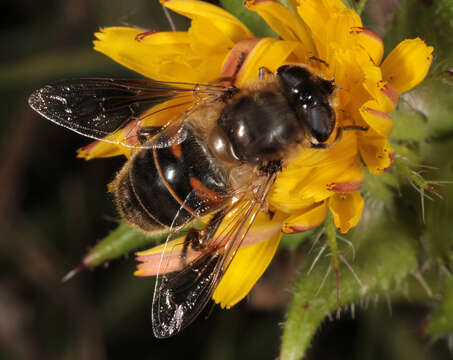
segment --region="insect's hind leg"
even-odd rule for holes
[[[139,128],[137,131],[137,136],[139,141],[142,145],[146,143],[150,138],[156,135],[163,130],[164,126],[146,126]]]
[[[200,251],[207,246],[210,242],[215,233],[221,224],[222,220],[226,213],[226,209],[222,209],[215,214],[210,220],[208,224],[202,229],[197,229],[193,228],[188,231],[185,237],[183,242],[183,246],[181,254],[181,259],[184,266],[187,265],[187,255],[189,248],[196,251]]]

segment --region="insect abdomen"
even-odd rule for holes
[[[208,149],[189,126],[185,126],[183,130],[184,139],[181,143],[166,147],[157,147],[139,151],[128,163],[118,176],[116,197],[119,210],[127,220],[145,231],[151,231],[161,227],[178,227],[187,223],[195,217],[208,214],[222,207],[227,202],[228,186],[227,176],[220,170]],[[158,142],[164,142],[162,136],[168,136],[163,134]]]

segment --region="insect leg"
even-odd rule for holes
[[[237,79],[237,76],[242,66],[243,65],[247,54],[245,52],[241,51],[240,51],[235,61],[236,63],[232,74],[231,75],[223,76],[210,83],[211,84],[216,84],[229,86],[233,86]]]
[[[322,64],[327,67],[329,67],[329,64],[324,60],[315,56],[310,56],[309,60],[312,61],[316,61]]]
[[[146,127],[142,127],[137,130],[137,136],[139,140],[139,141],[142,145],[148,141],[150,137],[151,137],[158,134],[158,133],[162,131],[163,127],[161,126],[144,126]]]
[[[187,265],[186,261],[187,259],[187,254],[189,247],[195,251],[199,251],[203,249],[208,244],[215,234],[222,221],[222,220],[226,213],[226,209],[222,209],[215,214],[206,226],[202,229],[195,229],[193,228],[188,231],[184,240],[183,247],[181,254],[181,259],[183,266]]]
[[[339,127],[336,136],[334,140],[331,144],[319,143],[310,143],[310,148],[315,149],[327,149],[331,147],[338,142],[341,138],[343,131],[349,131],[353,130],[362,131],[366,132],[369,129],[366,127],[354,125],[349,125],[347,126]]]
[[[267,75],[271,75],[272,73],[268,68],[264,67],[260,67],[258,73],[258,77],[260,80],[264,80]]]
[[[326,149],[330,147],[331,146],[330,144],[320,143],[310,143],[310,148],[313,149]],[[336,142],[337,138],[336,138],[334,143]]]
[[[355,130],[367,132],[366,131],[369,129],[366,127],[354,125],[348,125],[350,126],[345,126],[341,127],[342,131],[346,131]]]

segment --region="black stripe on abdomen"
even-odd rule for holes
[[[193,219],[193,217],[188,211],[183,208],[181,203],[176,200],[169,191],[156,166],[154,158],[154,151],[157,149],[150,149],[148,150],[143,150],[133,158],[133,162],[129,171],[131,181],[133,185],[134,192],[142,207],[161,223],[166,226],[181,226]],[[178,171],[175,167],[174,171]]]
[[[227,200],[228,187],[227,178],[220,170],[206,147],[187,124],[183,129],[184,142],[167,147],[159,147],[143,150],[136,154],[132,160],[129,171],[129,175],[135,196],[143,209],[157,221],[165,226],[180,226],[190,221],[195,217],[206,215],[220,208]],[[163,134],[157,141],[165,144],[167,135]]]

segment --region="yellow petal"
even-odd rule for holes
[[[219,75],[219,78],[226,77],[237,77],[242,71],[245,66],[246,60],[255,47],[260,43],[266,39],[254,38],[252,39],[243,40],[234,45],[226,57]]]
[[[160,269],[160,274],[171,272],[180,271],[185,264],[181,260],[181,252],[183,248],[184,237],[181,237],[164,244],[159,245],[147,250],[138,252],[136,260],[143,263],[137,265],[137,271],[134,275],[141,276],[155,276]],[[277,211],[273,213],[273,217],[268,211],[261,211],[257,215],[251,229],[242,240],[240,245],[246,247],[258,244],[280,233],[282,223],[287,215]],[[244,218],[244,212],[248,210],[247,202],[241,203],[228,213],[214,236],[210,241],[210,246],[215,247],[220,251],[227,245],[227,241],[232,240],[231,234],[235,234],[236,226],[240,220]],[[202,250],[196,250],[189,246],[186,250],[185,257],[185,263],[189,263],[205,255]],[[203,223],[207,224],[212,215],[208,215],[202,219]]]
[[[155,47],[157,52],[161,51],[160,47],[164,46],[172,50],[170,51],[182,53],[188,48],[183,46],[184,44],[189,45],[189,39],[187,32],[181,32],[177,31],[173,32],[163,31],[148,31],[144,32],[141,29],[124,27],[109,27],[107,28],[102,28],[101,33],[97,34],[101,37],[109,36],[108,32],[117,31],[117,33],[110,34],[113,36],[122,36],[120,32],[124,32],[124,36],[128,34],[129,36],[135,34],[134,40],[143,45]],[[164,50],[168,52],[170,50]]]
[[[295,62],[302,60],[304,57],[304,52],[299,42],[278,40],[271,38],[262,38],[256,45],[247,57],[242,70],[238,75],[237,85],[240,86],[246,82],[257,78],[260,67],[267,67],[270,71],[275,72],[279,66],[288,61]]]
[[[380,103],[385,105],[384,106],[384,111],[388,113],[392,112],[395,108],[398,103],[399,94],[396,90],[392,85],[385,81],[380,82],[380,90],[382,95],[385,100],[381,100]]]
[[[137,254],[136,260],[140,262],[137,266],[137,272],[136,270],[133,275],[142,277],[149,276],[156,276],[158,273],[163,274],[181,270],[184,264],[180,257],[183,246],[184,237],[180,237],[163,244],[159,245],[147,250],[135,253]],[[199,252],[192,251],[194,252],[187,252],[186,259],[187,263],[194,260],[199,254]]]
[[[131,121],[126,127],[112,133],[104,137],[104,141],[101,140],[93,142],[86,146],[79,149],[76,156],[89,160],[96,158],[103,158],[121,155],[130,156],[132,149],[129,147],[121,145],[121,143],[129,143],[130,145],[134,144],[137,140],[135,131],[138,129],[138,121]]]
[[[358,110],[363,103],[370,99],[370,95],[364,87],[366,85],[373,86],[372,79],[376,78],[379,70],[379,76],[376,80],[378,81],[382,79],[379,68],[372,63],[367,53],[361,47],[355,47],[350,49],[336,48],[333,54],[335,69],[334,78],[335,76],[335,82],[340,88],[336,92],[341,113],[342,111],[347,124],[352,119],[361,118]],[[376,81],[374,85],[376,88]]]
[[[357,174],[361,173],[361,168],[353,171],[351,170],[356,168],[358,148],[357,145],[357,137],[352,130],[343,133],[341,140],[336,143],[332,148],[327,150],[311,149],[304,149],[296,159],[288,165],[278,174],[277,179],[271,190],[269,200],[271,204],[282,211],[289,213],[303,209],[312,204],[323,200],[331,195],[333,184],[341,177],[342,182],[354,181],[358,178]]]
[[[362,27],[351,28],[351,33],[356,39],[358,43],[368,54],[376,65],[380,65],[384,51],[383,41],[377,34],[370,30]]]
[[[287,176],[282,177],[272,188],[271,192],[268,197],[269,203],[275,208],[281,211],[289,214],[311,207],[315,202],[315,200],[307,196],[305,198],[303,193],[297,192],[298,196],[292,195],[299,189],[298,185],[301,179],[305,178],[310,170],[308,168],[299,174],[302,178]]]
[[[194,52],[204,56],[210,56],[218,52],[225,53],[234,46],[235,42],[233,41],[209,20],[204,18],[195,18],[192,22],[188,32],[191,39],[191,47]]]
[[[279,232],[268,239],[257,244],[239,249],[237,253],[213,294],[213,300],[223,308],[229,308],[233,306],[245,297],[249,292],[256,282],[262,275],[272,259],[277,249],[282,234]]]
[[[255,218],[252,226],[242,241],[241,246],[247,246],[256,244],[269,238],[280,232],[283,221],[288,215],[278,211],[273,213],[266,211],[259,211]],[[250,202],[241,202],[231,210],[227,214],[216,232],[214,241],[217,243],[222,244],[227,240],[231,239],[231,233],[234,233],[237,225],[238,225],[238,219],[244,219],[247,211],[249,210]]]
[[[386,81],[382,80],[381,73],[379,70],[379,77],[372,79],[366,78],[363,86],[374,99],[376,103],[373,106],[374,109],[379,110],[383,112],[388,113],[392,112],[395,108],[398,102],[399,93],[393,88],[393,86]],[[369,71],[366,75],[369,75]]]
[[[364,205],[364,201],[359,192],[357,191],[350,193],[340,193],[336,194],[329,199],[329,208],[333,215],[335,224],[341,233],[347,233],[351,228],[356,226],[360,219]]]
[[[341,0],[300,0],[298,10],[300,16],[311,31],[317,50],[316,56],[329,63],[333,61],[330,55],[331,48],[339,45],[343,46],[349,43],[352,38],[350,33],[351,28],[361,27],[362,23],[359,16],[353,11],[349,9],[343,4]]]
[[[303,149],[295,160],[290,163],[287,168],[289,170],[296,170],[300,168],[310,168],[320,166],[334,166],[340,163],[346,162],[357,155],[357,138],[356,131],[344,131],[342,134],[340,139],[334,144],[330,148],[321,150],[319,149]]]
[[[364,175],[363,166],[359,158],[354,158],[345,169],[340,175],[336,176],[334,180],[331,183],[327,184],[327,189],[333,192],[352,192],[358,190],[364,181]]]
[[[295,170],[288,173],[283,170],[279,175],[269,197],[269,202],[275,207],[287,213],[292,213],[302,211],[316,203],[322,201],[331,196],[334,192],[343,191],[353,191],[359,188],[363,182],[363,167],[357,157],[347,160],[334,165],[328,165],[305,169]]]
[[[254,37],[247,27],[235,17],[228,12],[221,8],[203,1],[193,0],[164,0],[162,2],[164,6],[191,19],[203,19],[210,22],[234,43],[235,43],[241,40]]]
[[[149,78],[165,81],[177,81],[183,79],[188,82],[200,82],[204,80],[202,76],[194,70],[197,59],[191,54],[190,39],[187,33],[171,32],[160,32],[154,33],[141,39],[139,35],[143,34],[143,30],[133,28],[121,27],[102,28],[101,31],[95,34],[97,40],[94,41],[94,49],[110,57],[117,62]]]
[[[302,232],[313,229],[317,227],[323,222],[325,218],[327,213],[327,209],[326,202],[322,202],[311,207],[306,211],[301,213],[297,213],[287,218],[283,223],[282,232],[289,234]]]
[[[286,6],[275,0],[246,0],[245,5],[251,10],[256,12],[279,34],[282,39],[301,42],[304,49],[307,53],[314,54],[315,48],[311,34],[307,26],[300,18],[295,16]]]
[[[369,95],[375,99],[382,95],[380,91],[380,84],[382,81],[382,73],[380,67],[375,65],[370,61],[366,61],[358,64],[363,75],[363,85],[364,89],[369,93],[366,95]]]
[[[179,96],[155,106],[146,111],[135,121],[131,121],[126,127],[108,135],[103,139],[106,141],[96,141],[78,150],[78,157],[88,160],[95,158],[103,158],[124,155],[129,158],[131,154],[131,148],[114,143],[118,142],[123,143],[125,142],[131,145],[135,144],[138,140],[136,133],[140,126],[164,126],[177,119],[181,116],[188,107],[192,105],[193,101],[192,97],[183,96]]]
[[[194,100],[192,96],[182,95],[169,100],[162,103],[154,106],[139,116],[141,122],[141,126],[164,126],[168,124],[168,123],[177,119],[192,105]]]
[[[374,137],[365,135],[359,137],[359,146],[360,154],[363,160],[367,166],[370,172],[374,174],[380,174],[387,170],[391,165],[394,153],[393,149],[388,142],[387,138],[381,137]]]
[[[335,166],[325,166],[316,168],[311,171],[308,177],[304,178],[304,183],[299,185],[299,193],[304,196],[313,198],[316,201],[321,201],[332,195],[332,192],[338,192],[341,188],[350,191],[355,190],[362,185],[364,179],[363,168],[358,159],[354,158],[347,162],[340,163]]]
[[[325,24],[327,36],[327,41],[332,47],[335,46],[346,48],[354,46],[356,42],[356,39],[351,32],[352,30],[362,26],[362,23],[360,17],[356,12],[352,10],[347,8],[343,8],[342,10],[337,11],[330,17],[329,21]]]
[[[379,109],[379,104],[374,100],[370,100],[365,103],[360,109],[360,113],[367,124],[372,128],[380,135],[384,137],[389,137],[393,128],[394,123],[391,117],[386,113],[380,110]]]
[[[169,242],[158,245],[146,250],[136,252],[135,254],[139,257],[145,257],[147,256],[159,254],[163,252],[164,250],[168,252],[173,251],[177,251],[181,250],[183,245],[182,244],[184,237],[179,237],[179,238],[169,241]],[[141,262],[144,259],[140,259]]]
[[[125,147],[97,140],[77,150],[77,157],[82,158],[86,160],[90,160],[96,158],[104,158],[117,156],[121,155],[130,156],[130,148]]]
[[[398,44],[386,58],[381,66],[384,80],[388,81],[399,93],[405,92],[411,89],[421,82],[425,77],[430,67],[433,57],[432,53],[434,48],[428,45],[419,38],[414,39],[407,39]]]
[[[325,26],[330,16],[326,8],[324,1],[312,0],[300,0],[297,10],[300,17],[310,30],[316,49],[312,55],[320,58],[325,61],[327,56],[326,31]],[[321,17],[324,21],[319,21]]]
[[[347,9],[345,5],[339,0],[299,0],[299,5],[297,8],[299,14],[304,21],[308,25],[313,35],[321,34],[325,34],[326,30],[326,22],[334,16],[339,13]]]

